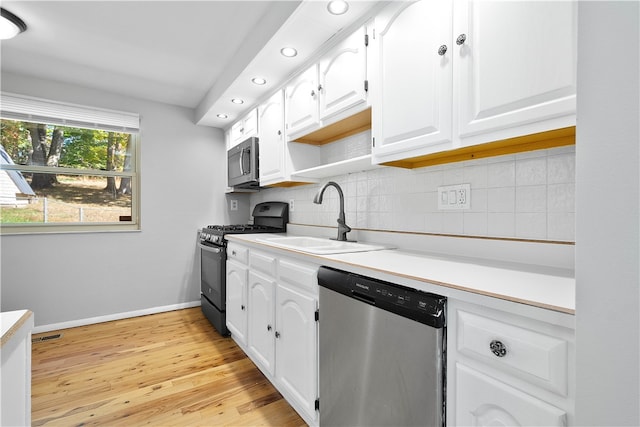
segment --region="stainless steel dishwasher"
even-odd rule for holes
[[[445,314],[446,298],[390,283],[322,266],[318,271],[319,295],[319,426],[443,426],[445,422]]]

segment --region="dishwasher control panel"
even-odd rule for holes
[[[438,328],[445,326],[445,317],[446,297],[436,295],[384,281],[363,276],[323,266],[319,269],[318,276],[319,285],[374,306],[403,316],[427,325]]]

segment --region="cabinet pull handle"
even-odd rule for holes
[[[466,39],[466,34],[463,33],[458,36],[456,40],[456,44],[460,46],[461,45],[465,43]]]
[[[438,55],[443,56],[444,56],[447,50],[448,49],[446,45],[441,45],[438,50]]]
[[[267,325],[267,331],[271,331],[272,330],[272,326],[271,325]]]
[[[493,354],[498,357],[503,357],[507,354],[507,350],[505,345],[500,341],[496,340],[492,340],[489,346],[489,347]]]
[[[280,334],[277,330],[275,333],[275,337],[278,338],[280,337]]]

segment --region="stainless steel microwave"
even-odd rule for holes
[[[236,188],[259,188],[259,151],[258,138],[251,137],[228,150],[228,186]]]

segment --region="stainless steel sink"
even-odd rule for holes
[[[330,254],[373,251],[387,249],[388,247],[381,245],[369,244],[356,242],[332,240],[327,238],[323,238],[302,236],[290,236],[288,237],[276,237],[256,238],[257,241],[272,245],[314,254]]]

